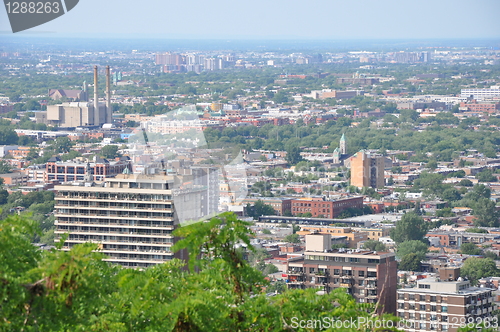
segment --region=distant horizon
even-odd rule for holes
[[[0,51],[3,51],[28,47],[47,48],[54,50],[96,50],[105,51],[114,50],[165,51],[170,50],[174,51],[191,50],[280,51],[316,51],[320,52],[339,51],[372,51],[376,52],[402,50],[428,50],[443,48],[447,49],[460,48],[472,48],[477,47],[496,50],[500,50],[500,38],[416,38],[412,39],[390,38],[371,38],[346,39],[268,38],[194,38],[165,36],[146,34],[139,34],[122,36],[114,34],[58,34],[47,32],[28,32],[12,35],[0,34],[0,39],[3,43],[0,47]]]

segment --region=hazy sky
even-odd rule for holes
[[[54,32],[58,35],[66,34],[93,33],[156,34],[166,38],[269,38],[327,39],[406,39],[453,38],[500,38],[500,0],[303,0],[179,0],[175,1],[163,0],[80,0],[79,4],[64,16],[28,31],[43,31]],[[11,32],[5,8],[0,10],[0,31],[4,33]]]

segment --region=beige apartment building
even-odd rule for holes
[[[76,244],[88,242],[98,243],[100,251],[108,257],[104,260],[127,267],[142,268],[168,261],[174,257],[171,247],[175,242],[172,232],[182,221],[202,219],[206,207],[201,203],[207,201],[208,190],[206,186],[193,186],[189,188],[175,189],[174,183],[183,181],[182,177],[170,175],[119,174],[114,178],[107,178],[102,186],[97,186],[92,182],[80,182],[56,186],[56,194],[55,217],[56,233],[60,238],[65,232],[69,234],[62,250],[69,250]],[[175,256],[182,259],[185,257]]]
[[[385,160],[383,156],[379,155],[370,154],[362,150],[360,151],[354,156],[350,158],[351,176],[351,185],[361,188],[365,187],[380,188],[385,186],[384,172],[385,164]]]
[[[427,331],[437,331],[456,332],[462,324],[470,322],[489,322],[492,326],[495,322],[491,314],[494,309],[492,289],[483,287],[471,287],[470,281],[459,278],[459,268],[442,268],[439,272],[441,277],[419,280],[415,288],[404,288],[398,290],[397,308],[398,316],[405,320],[404,330],[408,332]]]
[[[334,289],[342,287],[360,303],[371,303],[375,305],[378,313],[396,313],[397,269],[397,264],[394,253],[388,252],[379,252],[364,250],[331,249],[331,234],[315,234],[306,236],[306,249],[303,256],[290,259],[288,263],[287,276],[287,284],[290,289],[316,288],[320,291],[328,292]]]

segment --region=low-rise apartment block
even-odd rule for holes
[[[491,314],[494,309],[492,289],[481,287],[472,287],[468,281],[457,277],[456,269],[440,269],[440,278],[434,278],[418,280],[416,288],[404,288],[398,290],[397,311],[400,318],[405,320],[405,331],[409,332],[426,331],[445,331],[454,332],[466,324],[472,322],[478,325],[482,322],[494,324]]]
[[[331,249],[331,234],[319,235],[306,235],[306,248],[304,256],[290,259],[288,263],[287,282],[289,288],[316,288],[322,291],[328,292],[336,288],[342,287],[360,303],[372,303],[377,306],[377,312],[396,313],[397,265],[394,253],[359,250]]]

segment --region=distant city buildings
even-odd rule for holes
[[[500,98],[500,85],[494,85],[496,86],[492,86],[489,88],[482,88],[462,89],[461,92],[461,97],[464,98],[468,98],[478,100],[480,100],[497,97],[495,98]]]
[[[49,125],[66,128],[94,126],[101,126],[106,123],[112,123],[112,116],[110,82],[110,69],[108,65],[106,68],[106,102],[100,104],[98,94],[98,69],[96,65],[94,68],[94,99],[93,103],[86,102],[69,102],[56,105],[47,105],[47,112],[36,112],[36,119],[37,123],[43,123]],[[79,93],[69,90],[71,99],[76,99],[87,100],[88,96],[85,86],[84,91]],[[52,99],[59,99],[65,96],[66,90],[52,90]]]
[[[97,157],[92,161],[86,161],[82,158],[76,160],[64,162],[59,157],[53,157],[46,163],[45,181],[48,182],[55,180],[61,182],[84,181],[86,175],[90,174],[92,178],[92,181],[104,181],[106,178],[113,177],[121,173],[127,168],[130,170],[133,168],[129,158],[124,157],[117,161],[113,160],[110,161],[104,158]]]
[[[236,63],[233,55],[227,55],[220,57],[216,57],[197,54],[192,53],[182,54],[167,52],[165,53],[157,53],[155,56],[155,64],[161,66],[162,72],[191,72],[212,71],[224,69],[228,67],[228,65]]]

